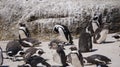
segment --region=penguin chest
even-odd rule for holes
[[[24,31],[23,30],[19,30],[19,37],[20,35],[21,39],[26,38],[28,37],[26,36]]]
[[[97,43],[100,43],[105,41],[108,33],[108,29],[105,29],[100,32],[100,37],[97,41]]]
[[[71,54],[71,60],[72,58],[71,63],[74,67],[83,67],[81,64],[81,63],[77,55],[75,54]]]
[[[60,27],[59,29],[59,39],[62,41],[67,42],[67,40],[65,36],[64,32]]]
[[[54,53],[53,56],[53,61],[55,61],[57,63],[62,64],[60,55],[58,53]]]
[[[93,31],[95,32],[98,27],[97,23],[92,23]]]

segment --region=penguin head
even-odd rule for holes
[[[7,54],[9,56],[13,56],[14,55],[12,51],[8,51]]]
[[[92,20],[98,20],[98,17],[96,16],[92,18],[94,19]]]
[[[36,50],[36,52],[31,56],[40,56],[45,53],[43,50],[44,49],[40,49]]]
[[[83,58],[83,63],[88,63],[88,61],[86,57]]]
[[[55,39],[51,41],[48,46],[49,46],[50,49],[57,49],[58,45],[60,46],[61,45],[64,49],[65,42],[62,41],[58,39]]]
[[[44,54],[45,52],[44,53],[43,49],[40,49],[35,52],[38,53],[40,55]]]
[[[53,29],[53,32],[58,33],[59,33],[58,29],[59,28],[55,25]]]
[[[22,56],[26,53],[24,51],[20,51],[17,53],[21,56]]]
[[[52,49],[56,49],[57,48],[57,44],[55,43],[51,43],[50,45],[49,43],[49,48]]]
[[[27,26],[23,23],[19,23],[19,26],[21,27],[25,27]]]
[[[58,29],[60,28],[64,29],[64,27],[62,25],[58,24],[54,26],[53,30],[54,32],[59,33]]]

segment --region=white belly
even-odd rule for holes
[[[57,54],[59,53],[54,53],[53,56],[53,61],[59,64],[63,64],[61,62],[61,59],[59,55]]]
[[[24,32],[25,31],[19,30],[19,34],[21,38],[27,38],[27,37]]]
[[[72,61],[72,65],[75,67],[83,67],[81,64],[80,60],[79,60],[77,55],[75,54],[71,54]]]
[[[108,33],[108,29],[105,29],[100,32],[101,37],[97,40],[97,43],[101,43],[105,41]]]
[[[93,29],[94,33],[98,27],[96,23],[92,23]]]
[[[60,27],[59,30],[59,40],[66,42],[67,42],[67,40],[63,31]]]

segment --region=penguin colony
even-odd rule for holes
[[[60,66],[53,66],[56,67],[66,67],[70,65],[72,65],[74,67],[84,67],[85,64],[95,64],[96,66],[97,67],[108,67],[108,64],[112,61],[109,58],[103,55],[95,54],[87,57],[83,57],[82,53],[87,52],[91,52],[93,47],[92,42],[100,44],[105,42],[107,34],[108,34],[109,24],[107,23],[102,23],[100,20],[100,16],[95,14],[93,18],[92,17],[92,21],[87,24],[82,30],[79,37],[79,41],[78,46],[75,46],[73,40],[72,36],[69,30],[66,25],[57,24],[53,27],[53,31],[60,35],[59,36],[59,37],[51,41],[48,45],[49,49],[54,51],[53,56],[53,62],[60,64]],[[48,67],[52,67],[51,64],[50,64],[47,62],[49,59],[48,60],[41,56],[45,54],[44,50],[39,46],[41,43],[39,40],[32,38],[29,31],[27,27],[24,23],[20,23],[19,26],[19,39],[15,40],[9,41],[6,47],[6,51],[5,52],[8,57],[6,58],[11,60],[16,61],[18,60],[17,56],[18,55],[24,59],[19,60],[20,61],[24,61],[24,64],[18,65],[18,67],[39,67],[38,64],[40,63],[44,66]],[[0,49],[0,65],[4,64],[3,63],[4,58],[3,57],[3,52],[1,47]],[[71,47],[69,48],[70,52],[67,55],[65,51],[66,50],[65,47],[70,45]],[[119,39],[120,37],[119,35],[115,35],[114,38]],[[39,48],[36,48],[36,44],[37,46]],[[24,49],[27,48],[26,50]]]

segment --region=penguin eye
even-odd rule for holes
[[[39,51],[38,54],[41,54],[43,52]]]
[[[83,62],[84,63],[85,63],[84,59]]]
[[[21,52],[18,54],[23,55],[25,54],[25,52]]]
[[[43,54],[45,52],[39,51],[38,54]]]
[[[39,50],[38,53],[39,54],[43,54],[45,52],[43,50]]]

